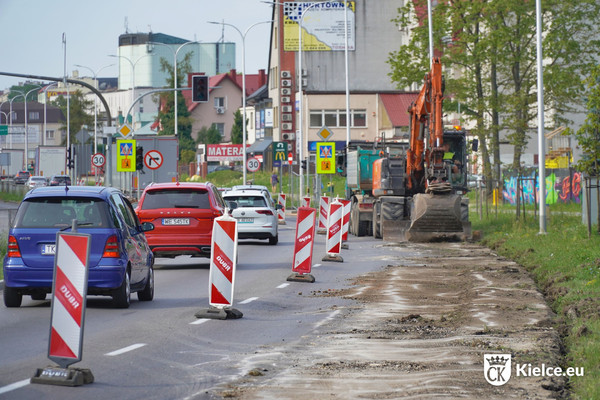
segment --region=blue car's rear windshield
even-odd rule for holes
[[[16,216],[14,226],[16,228],[59,228],[71,226],[73,219],[77,219],[77,224],[83,228],[88,228],[113,227],[111,220],[108,204],[106,202],[96,198],[69,198],[52,197],[48,198],[31,198],[24,201],[21,205]]]

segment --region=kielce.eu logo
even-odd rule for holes
[[[499,386],[506,384],[511,376],[511,354],[484,354],[484,375],[487,382],[492,385]]]

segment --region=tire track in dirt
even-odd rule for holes
[[[258,377],[234,384],[220,394],[224,397],[248,399],[360,398],[377,399],[414,398],[481,398],[494,399],[515,398],[541,399],[566,397],[564,378],[516,376],[514,369],[510,380],[503,386],[492,386],[486,382],[483,372],[483,354],[488,353],[512,353],[512,363],[553,366],[561,366],[560,338],[552,324],[553,315],[532,280],[523,268],[478,245],[462,243],[437,243],[433,244],[393,244],[407,249],[406,254],[419,254],[408,258],[399,257],[396,261],[378,271],[357,278],[350,289],[336,292],[314,293],[314,295],[337,296],[356,300],[358,305],[341,310],[340,317],[317,330],[316,335],[305,342],[274,350],[279,355],[276,363],[268,354],[256,357],[256,365],[268,365]]]

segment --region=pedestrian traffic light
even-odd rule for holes
[[[208,76],[202,75],[193,75],[192,78],[192,102],[208,102],[209,98],[209,89]]]
[[[142,170],[144,166],[144,162],[143,147],[141,146],[137,146],[136,149],[136,169],[137,171]]]

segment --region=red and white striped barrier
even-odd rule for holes
[[[278,204],[282,206],[282,208],[278,210],[278,224],[282,225],[286,225],[285,218],[286,197],[286,195],[282,193],[280,193],[278,197]]]
[[[309,196],[305,197],[302,197],[302,200],[301,207],[310,207],[311,197],[307,197]]]
[[[305,207],[300,207],[297,214],[296,235],[293,264],[292,268],[293,274],[288,277],[287,281],[303,281],[314,282],[315,280],[311,274],[313,248],[315,236],[316,209]]]
[[[67,233],[57,233],[57,241],[52,295],[51,326],[48,354],[48,358],[65,368],[81,360],[83,332],[87,292],[89,251],[91,242],[91,236],[87,234]]]
[[[331,261],[344,262],[340,255],[342,240],[342,230],[343,206],[341,202],[337,199],[330,203],[327,222],[326,255],[323,259],[323,261]]]
[[[233,301],[236,265],[237,261],[237,220],[227,215],[215,218],[213,226],[211,249],[211,256],[209,278],[209,304],[214,307],[223,308],[232,306]]]
[[[340,200],[342,199],[338,200],[342,203],[343,207],[343,218],[342,223],[343,221],[342,232],[342,241],[347,241],[348,239],[349,223],[351,207],[351,201],[349,200]]]
[[[324,233],[327,229],[327,223],[330,198],[326,196],[320,196],[319,212],[319,216],[318,233]]]

